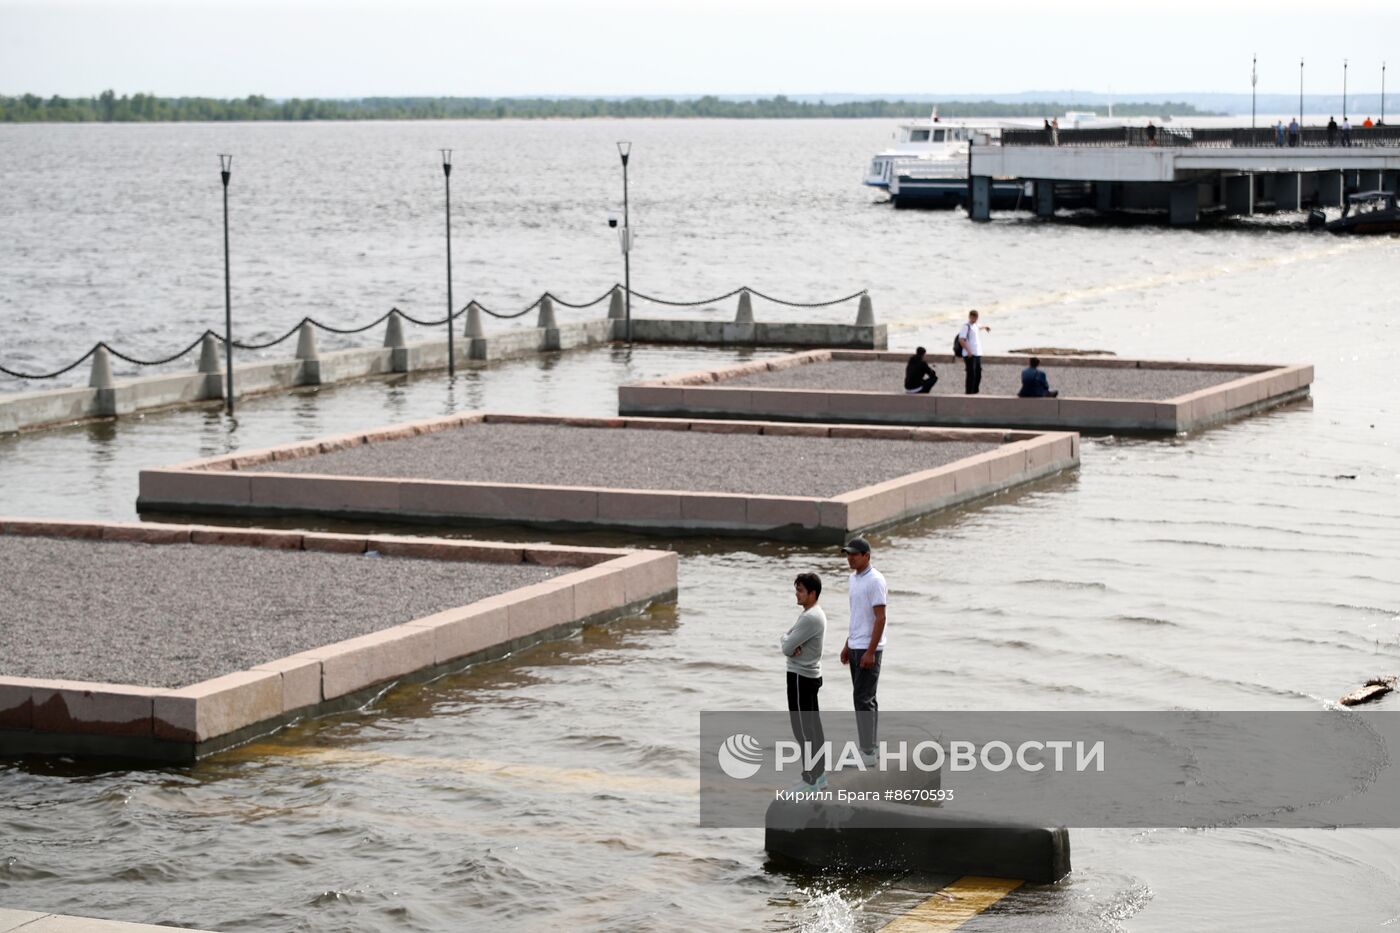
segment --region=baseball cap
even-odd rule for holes
[[[872,551],[869,543],[862,537],[858,536],[850,540],[841,550],[844,554],[868,554]]]

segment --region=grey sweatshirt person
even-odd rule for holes
[[[821,678],[821,663],[824,638],[827,622],[824,612],[818,604],[801,613],[795,623],[780,640],[781,651],[787,658],[787,671],[811,678]],[[794,652],[800,647],[802,653],[794,657]]]

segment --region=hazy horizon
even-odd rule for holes
[[[192,96],[348,99],[367,97],[549,97],[836,96],[920,99],[931,92],[888,88],[935,88],[942,99],[989,99],[1008,94],[1065,95],[1024,88],[1089,88],[1119,100],[1207,94],[1250,95],[1251,55],[1259,53],[1259,94],[1296,95],[1300,56],[1309,94],[1341,94],[1344,56],[1352,94],[1379,94],[1381,65],[1400,26],[1400,5],[1346,0],[1328,7],[1328,31],[1319,30],[1317,7],[1297,0],[1220,5],[1197,0],[1173,2],[1168,16],[1135,10],[1132,19],[1104,0],[1073,0],[1052,10],[1024,2],[998,0],[972,8],[937,9],[909,0],[875,0],[858,11],[834,0],[716,0],[705,5],[679,0],[603,0],[584,9],[558,0],[479,0],[466,7],[425,0],[399,4],[305,0],[287,4],[225,0],[0,0],[0,93],[91,97],[106,88],[165,97]],[[1125,89],[1170,86],[1170,93]]]

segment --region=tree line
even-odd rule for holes
[[[712,95],[693,99],[641,98],[617,99],[591,98],[372,97],[356,99],[271,99],[261,95],[232,99],[200,97],[162,97],[141,93],[117,96],[111,89],[93,97],[0,96],[0,122],[167,122],[553,118],[727,118],[750,119],[799,118],[895,118],[928,117],[933,105],[928,102],[880,99],[832,103],[794,100],[782,95],[760,100],[724,100]],[[1094,111],[1092,105],[1052,102],[947,101],[936,104],[941,117],[1047,117],[1073,110]],[[1116,116],[1198,115],[1205,113],[1184,102],[1155,103],[1129,102],[1114,105]]]

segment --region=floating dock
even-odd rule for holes
[[[1070,433],[891,428],[640,418],[565,418],[473,412],[366,432],[207,459],[141,473],[138,510],[249,515],[299,514],[440,524],[521,524],[554,528],[614,529],[653,534],[724,534],[829,543],[840,543],[856,532],[918,516],[1073,467],[1078,463],[1078,436]]]
[[[194,526],[0,519],[0,555],[12,580],[7,593],[7,639],[25,649],[0,659],[0,757],[27,753],[100,755],[188,761],[274,730],[294,719],[361,705],[397,680],[429,678],[643,608],[677,593],[677,559],[674,553]]]
[[[1198,429],[1306,397],[1313,378],[1312,365],[1266,365],[1136,360],[1094,357],[1046,357],[1041,364],[1058,398],[1017,398],[1021,371],[1027,364],[1026,356],[983,356],[982,394],[964,395],[964,363],[950,355],[926,355],[941,377],[930,395],[905,395],[901,384],[908,353],[832,350],[817,350],[714,370],[689,373],[619,387],[619,410],[623,415],[903,425],[991,426],[1100,432],[1179,433]]]
[[[1044,132],[1036,130],[1005,131],[996,145],[973,146],[969,161],[970,219],[985,221],[999,205],[996,192],[1012,180],[1031,183],[1032,195],[1025,205],[1041,216],[1052,216],[1059,206],[1087,207],[1103,212],[1161,213],[1174,225],[1193,225],[1205,214],[1250,215],[1258,212],[1297,211],[1312,207],[1340,207],[1347,192],[1400,188],[1400,127],[1353,128],[1348,146],[1336,135],[1329,141],[1324,128],[1306,127],[1293,144],[1278,145],[1272,128],[1179,129],[1163,126],[1150,137],[1142,126]]]

